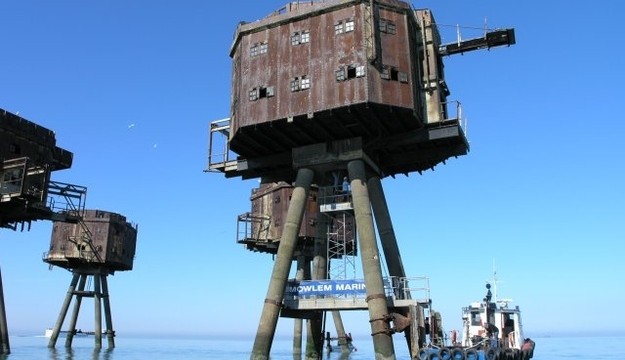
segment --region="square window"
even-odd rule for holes
[[[365,75],[365,66],[357,66],[356,69],[356,77],[364,77]]]
[[[253,56],[251,57],[258,55],[258,49],[259,51],[258,44],[255,44],[251,47],[250,52],[250,56]]]
[[[396,26],[394,22],[388,21],[387,24],[387,33],[391,34],[395,34],[396,32]]]
[[[387,26],[387,21],[384,19],[380,19],[379,22],[379,31],[384,32],[386,32]]]
[[[300,82],[298,78],[293,79],[290,84],[291,90],[292,92],[299,91]]]
[[[298,32],[296,32],[292,35],[291,40],[291,44],[294,45],[298,45],[300,42],[300,36]]]
[[[339,81],[344,81],[345,79],[345,72],[343,68],[340,69],[335,71],[336,80]]]
[[[345,25],[345,32],[349,32],[354,31],[354,20],[346,20]]]
[[[398,80],[403,83],[408,83],[408,74],[404,72],[399,72],[398,75]]]
[[[249,91],[249,99],[250,101],[254,101],[258,99],[258,92],[257,88],[255,88]]]
[[[300,84],[301,82],[300,86],[302,90],[311,88],[310,87],[310,79],[305,76],[302,76],[301,79]]]
[[[262,42],[264,43],[260,43],[259,48],[259,54],[263,54],[267,53],[268,49],[268,45],[267,42]]]
[[[388,67],[384,67],[386,68],[383,68],[381,74],[381,78],[386,80],[390,80],[390,69]]]
[[[347,79],[351,79],[356,77],[356,67],[355,67],[351,65],[347,67]]]
[[[343,25],[342,21],[340,21],[334,24],[336,25],[334,26],[335,30],[335,34],[339,34],[343,33]]]
[[[310,33],[307,31],[305,31],[301,33],[300,40],[301,43],[309,43],[310,41]]]
[[[394,81],[398,81],[399,79],[399,73],[397,69],[395,68],[391,68],[390,71],[390,79]]]
[[[273,97],[275,95],[274,88],[275,87],[271,86],[266,88],[266,96],[269,97]]]

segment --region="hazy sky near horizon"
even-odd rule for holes
[[[446,330],[460,329],[461,308],[484,297],[484,282],[492,277],[494,263],[500,280],[499,296],[513,299],[522,309],[526,335],[576,331],[625,331],[623,260],[625,178],[622,143],[625,133],[622,104],[625,99],[621,23],[625,4],[616,0],[599,1],[584,7],[565,1],[482,1],[414,1],[413,7],[432,9],[446,43],[456,40],[455,24],[460,24],[463,38],[479,36],[485,21],[490,28],[515,27],[517,45],[445,58],[446,79],[453,98],[462,102],[472,151],[431,171],[383,180],[406,272],[411,276],[429,276],[434,308],[442,313]],[[118,333],[255,334],[273,263],[271,256],[249,252],[236,243],[236,216],[250,210],[249,195],[258,182],[205,173],[209,122],[229,116],[231,60],[228,55],[237,23],[261,18],[287,3],[279,0],[223,2],[201,1],[76,1],[10,0],[0,2],[0,45],[0,107],[55,131],[58,145],[74,153],[72,169],[53,173],[53,179],[88,187],[87,208],[118,212],[140,226],[134,271],[117,273],[109,279],[114,328]],[[27,233],[0,229],[0,261],[10,334],[37,333],[54,325],[72,274],[58,267],[50,271],[41,258],[49,245],[52,223],[39,221]],[[348,332],[368,334],[367,313],[345,314]],[[78,326],[84,329],[92,327],[92,300],[84,299]],[[279,319],[280,334],[292,331],[292,320]]]

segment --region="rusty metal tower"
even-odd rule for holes
[[[43,260],[51,265],[59,266],[71,271],[73,275],[68,291],[49,341],[49,347],[54,347],[59,335],[72,299],[75,298],[74,308],[68,325],[65,347],[71,347],[73,337],[76,332],[76,324],[83,298],[88,297],[94,299],[95,311],[94,334],[96,347],[100,348],[102,344],[102,334],[106,335],[109,347],[114,347],[114,334],[110,305],[107,276],[117,271],[127,271],[132,270],[136,248],[137,226],[126,221],[124,216],[110,212],[98,210],[84,210],[82,214],[81,221],[74,224],[63,222],[54,222],[52,236],[49,250],[44,256]],[[102,307],[105,315],[106,331],[102,330]],[[94,287],[88,290],[85,284],[90,284]]]
[[[33,221],[48,220],[54,222],[51,245],[43,260],[51,265],[60,266],[73,272],[74,276],[66,300],[49,345],[54,346],[72,297],[76,296],[76,302],[66,346],[70,346],[82,297],[94,297],[96,304],[96,346],[101,348],[101,301],[104,301],[109,347],[114,345],[106,276],[117,270],[131,270],[135,252],[137,227],[126,222],[125,217],[104,211],[84,209],[87,189],[81,186],[51,180],[51,172],[70,168],[74,154],[57,146],[54,132],[14,114],[0,109],[0,227],[12,230],[29,230]],[[0,276],[0,354],[10,354],[8,331],[1,278]],[[94,291],[84,290],[89,276],[93,276]]]
[[[513,29],[487,31],[483,37],[442,45],[434,19],[430,10],[414,10],[408,3],[397,0],[334,0],[293,2],[258,21],[238,24],[230,52],[233,62],[230,118],[210,123],[208,171],[224,173],[226,177],[261,178],[260,193],[284,193],[269,206],[257,206],[258,199],[252,196],[252,212],[244,216],[249,225],[250,235],[240,240],[248,249],[275,253],[275,263],[250,359],[268,359],[279,316],[306,318],[314,325],[325,311],[368,309],[376,359],[395,359],[392,334],[405,332],[410,353],[415,357],[424,340],[423,315],[429,300],[414,297],[404,269],[381,181],[385,177],[431,169],[450,158],[467,154],[469,147],[464,133],[459,102],[448,101],[449,92],[443,70],[443,56],[516,43]],[[342,213],[352,218],[356,229],[353,248],[358,250],[364,276],[364,281],[343,284],[328,278],[327,264],[332,252],[328,234],[336,229],[323,223],[332,222]],[[350,189],[349,201],[331,204],[321,201],[318,195],[335,186],[342,177],[347,177]],[[314,269],[306,286],[288,279],[292,262],[297,260],[303,274],[307,267],[299,264],[312,261]],[[304,292],[308,290],[339,289],[364,292],[366,296],[350,305],[336,298],[336,292]],[[374,218],[389,276],[383,277],[382,260],[375,232]],[[319,327],[309,326],[318,353]]]
[[[71,168],[73,153],[56,146],[55,132],[0,108],[0,228],[15,230],[29,230],[33,221],[42,220],[53,220],[75,222],[80,218],[74,209],[63,205],[68,203],[82,202],[86,189],[72,185],[51,181],[51,172]],[[0,276],[0,354],[10,354],[8,331],[2,286],[2,280]],[[53,196],[61,196],[71,201],[47,202]]]

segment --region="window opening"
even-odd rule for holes
[[[349,66],[342,67],[335,71],[335,75],[336,81],[343,81],[351,79],[358,77],[364,77],[366,74],[366,67],[362,65],[347,65]]]
[[[345,72],[343,68],[340,69],[335,71],[336,80],[339,81],[344,81],[345,79]]]
[[[355,67],[350,65],[350,66],[347,67],[347,77],[348,79],[355,78],[356,76],[356,69]]]
[[[304,75],[300,77],[296,77],[292,80],[291,81],[290,85],[291,89],[292,92],[309,89],[311,85],[311,82],[307,75]]]
[[[335,23],[335,33],[336,35],[344,33],[343,32],[343,21],[337,21],[339,22]]]
[[[298,78],[294,78],[296,79],[291,80],[291,85],[290,83],[291,91],[293,92],[298,91],[300,90],[299,85],[300,83]]]
[[[274,87],[272,86],[268,87],[260,86],[262,87],[257,87],[250,90],[249,95],[249,99],[250,101],[254,101],[262,98],[266,98],[274,96]]]
[[[354,20],[350,19],[347,19],[345,23],[345,32],[349,32],[354,31]]]
[[[308,31],[303,31],[300,35],[300,39],[301,43],[309,43],[310,41],[310,32]]]
[[[249,91],[249,99],[250,101],[254,101],[258,99],[258,93],[257,88],[253,88],[253,89]]]
[[[293,33],[291,39],[291,43],[293,46],[310,42],[310,32],[308,31],[300,31],[302,32],[297,32]]]
[[[267,53],[268,49],[268,43],[266,42],[263,42],[259,43],[254,43],[250,49],[250,56],[252,57]]]
[[[356,69],[356,77],[361,77],[365,76],[365,66],[357,66]]]
[[[397,81],[398,79],[398,75],[399,73],[397,69],[395,68],[391,68],[390,75],[390,79],[394,81]]]
[[[310,80],[308,77],[304,76],[303,75],[300,79],[301,87],[302,90],[311,88],[310,87]]]
[[[381,32],[391,34],[395,34],[396,32],[396,25],[393,21],[385,19],[380,19],[378,24],[380,33]]]

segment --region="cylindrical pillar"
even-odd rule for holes
[[[107,281],[107,274],[101,275],[102,294],[104,306],[104,311],[106,326],[107,332],[106,330],[108,345],[108,347],[111,348],[115,347],[114,338],[114,332],[113,328],[111,311],[110,306],[110,300]]]
[[[368,179],[369,194],[381,243],[389,273],[392,276],[402,278],[406,277],[399,249],[393,227],[390,214],[380,178],[376,175]]]
[[[317,218],[315,239],[314,248],[314,256],[312,264],[312,274],[309,274],[309,279],[316,280],[328,279],[328,274],[327,267],[328,263],[327,254],[327,225],[328,221],[325,215],[319,213]],[[315,315],[307,321],[307,336],[306,359],[317,359],[321,358],[323,351],[323,346],[324,332],[323,325],[324,313],[318,310]]]
[[[73,342],[74,332],[76,329],[77,320],[79,313],[83,296],[81,295],[76,295],[73,311],[71,316],[67,335],[65,341],[65,347],[70,348]],[[83,292],[85,288],[86,281],[89,275],[86,274],[80,274],[80,278],[77,289],[79,294]]]
[[[338,341],[338,345],[341,347],[342,353],[346,353],[351,352],[347,339],[341,315],[338,310],[332,311],[332,315],[337,335]]]
[[[255,360],[268,360],[284,294],[285,289],[300,228],[311,183],[315,172],[310,169],[303,168],[298,170],[294,188],[288,209],[286,218],[270,281],[250,359]]]
[[[360,247],[360,253],[367,292],[367,300],[375,354],[375,360],[394,360],[395,356],[391,334],[388,322],[388,311],[379,253],[376,241],[371,205],[369,198],[364,161],[360,160],[353,160],[348,163],[348,170]]]
[[[10,348],[7,322],[5,306],[3,290],[1,271],[0,272],[0,355],[6,354],[10,354]]]
[[[80,274],[74,272],[72,280],[69,287],[57,321],[54,326],[52,334],[47,347],[55,347],[56,342],[60,333],[62,325],[67,314],[68,309],[75,291],[75,289],[80,277]]]
[[[294,359],[300,359],[302,354],[302,345],[303,323],[303,319],[299,318],[294,318],[294,330],[293,347],[293,351]],[[304,279],[304,275],[305,271],[304,267],[308,265],[306,261],[305,256],[301,255],[297,259],[297,265],[296,280],[300,281]]]
[[[375,175],[368,178],[369,193],[382,248],[390,276],[396,278],[390,281],[397,286],[396,291],[396,295],[402,298],[410,299],[412,295],[403,288],[404,281],[399,280],[404,279],[406,276],[396,236],[394,230],[388,205],[385,196],[380,177]],[[415,340],[414,335],[418,341],[418,334],[412,332],[411,328],[409,327],[404,330],[408,348],[411,354],[416,354],[419,348],[414,348]],[[410,308],[400,308],[395,311],[397,311],[404,316],[410,317]]]
[[[92,276],[94,276],[94,302],[95,306],[94,310],[95,320],[95,335],[94,333],[95,341],[95,345],[96,349],[100,349],[102,346],[102,322],[101,307],[102,309],[101,300],[101,276],[98,272]]]

